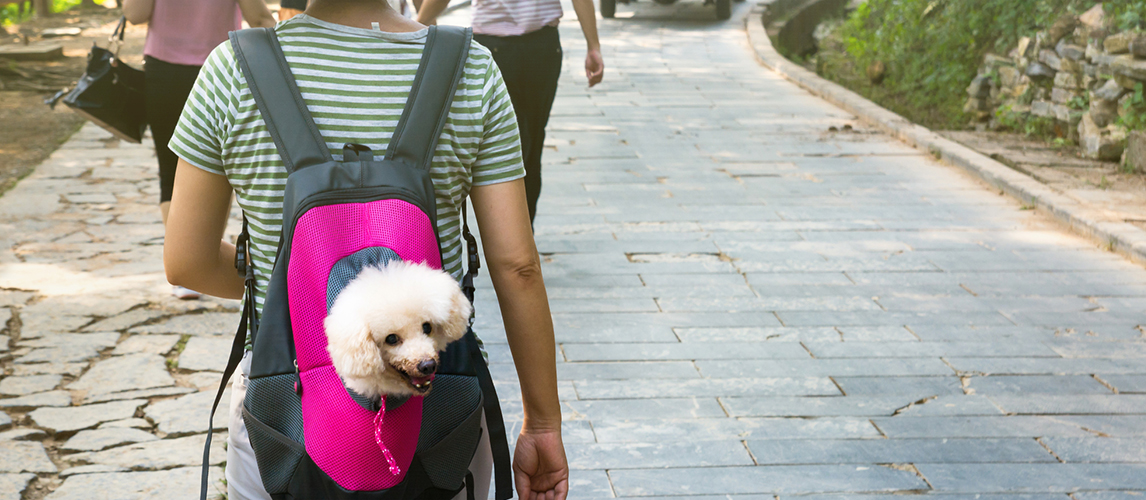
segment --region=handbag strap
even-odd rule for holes
[[[307,108],[288,65],[277,37],[272,27],[230,32],[230,37],[235,54],[253,97],[289,173],[308,166],[333,161],[328,148]],[[430,26],[425,46],[411,91],[389,145],[386,158],[428,171],[432,163],[433,151],[452,105],[453,95],[461,78],[473,33],[469,28]]]
[[[273,28],[253,28],[229,32],[229,36],[237,60],[256,104],[289,174],[308,166],[334,161],[326,143],[319,132],[293,77]]]
[[[108,51],[111,52],[118,60],[118,55],[125,38],[126,27],[127,21],[126,16],[121,16],[116,28],[109,36],[108,41]]]

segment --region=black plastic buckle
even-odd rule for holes
[[[364,145],[352,143],[346,143],[343,147],[343,162],[364,161],[373,161],[373,153],[371,149]]]
[[[235,267],[239,275],[247,278],[252,267],[249,264],[247,256],[247,250],[248,246],[245,238],[240,237],[236,243]]]

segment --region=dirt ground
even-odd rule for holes
[[[1079,156],[1079,149],[1073,146],[1057,147],[1040,140],[1030,139],[1021,135],[995,132],[939,131],[941,135],[961,143],[1036,179],[1053,189],[1093,208],[1099,209],[1111,219],[1130,223],[1146,229],[1146,175],[1125,172],[1117,162],[1105,162],[1086,159]]]
[[[1031,176],[1055,190],[1104,213],[1111,220],[1118,220],[1146,228],[1146,175],[1125,172],[1117,162],[1103,162],[1083,158],[1079,147],[1073,144],[1055,145],[1044,140],[1005,132],[958,130],[944,130],[935,126],[939,119],[924,110],[903,108],[902,101],[881,86],[872,84],[860,68],[855,68],[850,58],[844,56],[844,44],[835,31],[820,40],[820,51],[812,58],[802,62],[806,68],[834,81],[904,116],[911,116],[925,126],[930,126],[940,134]]]
[[[7,27],[7,33],[0,33],[0,44],[55,42],[63,45],[65,58],[52,61],[14,61],[0,57],[0,194],[10,188],[45,158],[82,125],[83,119],[62,105],[53,110],[43,103],[44,99],[73,84],[83,72],[87,54],[94,41],[106,47],[107,40],[121,14],[118,9],[95,7],[58,13],[45,19],[34,19],[24,23]],[[126,42],[121,50],[121,55],[125,61],[138,67],[142,60],[142,50],[146,26],[130,26],[127,32]],[[77,26],[83,31],[77,36],[43,38],[43,29]]]

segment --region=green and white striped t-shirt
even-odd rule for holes
[[[364,144],[380,155],[385,151],[410,92],[428,32],[392,33],[348,27],[301,15],[279,24],[275,29],[300,90],[321,133],[336,160],[340,158],[343,143]],[[256,300],[260,311],[280,237],[286,171],[254,102],[228,42],[217,47],[203,65],[169,146],[183,160],[204,170],[226,176],[250,223],[251,251],[257,282]],[[511,181],[524,176],[517,122],[502,77],[488,50],[474,42],[442,134],[437,144],[431,171],[436,196],[437,222],[444,268],[459,280],[462,274],[462,253],[460,212],[471,187]]]

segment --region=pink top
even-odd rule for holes
[[[531,33],[545,26],[556,26],[563,13],[560,0],[474,0],[472,25],[474,33],[497,36],[517,36]]]
[[[173,64],[201,66],[214,48],[228,39],[228,32],[241,28],[242,17],[236,0],[155,0],[144,50],[145,55]]]

